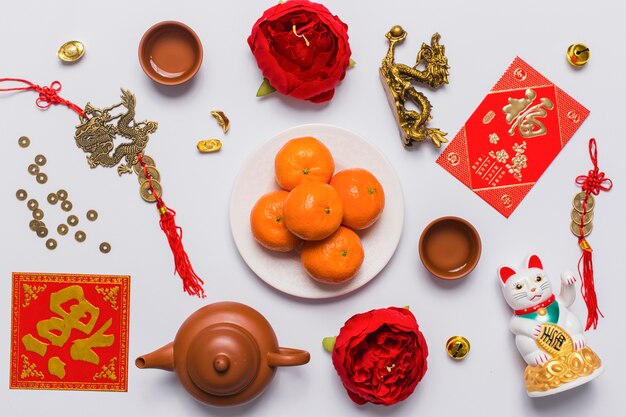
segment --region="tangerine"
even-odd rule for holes
[[[330,185],[336,189],[342,201],[344,215],[343,216],[342,224],[353,229],[358,230],[366,229],[372,225],[378,220],[382,213],[385,205],[385,197],[383,187],[374,175],[365,169],[357,168],[339,171],[330,181]]]
[[[342,203],[337,191],[329,185],[322,182],[306,181],[293,189],[284,201],[284,211],[285,227],[295,235],[305,240],[320,240],[327,237],[337,230],[341,223],[343,215]]]
[[[282,188],[289,191],[293,189],[305,179],[316,181],[324,183],[328,183],[332,176],[334,171],[334,160],[329,150],[322,142],[315,138],[311,137],[303,137],[290,140],[277,152],[275,159],[275,175],[278,185]]]
[[[364,259],[364,253],[360,238],[354,231],[341,225],[334,233],[325,239],[320,241],[307,241],[303,244],[300,255],[302,263],[308,274],[314,279],[321,282],[333,284],[343,283],[354,277],[360,268]]]
[[[264,195],[257,201],[252,209],[250,216],[250,221],[252,233],[257,242],[266,248],[274,251],[285,252],[293,250],[301,243],[301,239],[290,232],[285,226],[283,210],[283,205],[285,200],[289,193],[283,190],[277,190]]]

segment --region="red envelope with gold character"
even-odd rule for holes
[[[587,109],[521,59],[517,57],[436,161],[440,165],[506,217],[510,216],[535,183],[589,114]]]
[[[10,388],[33,389],[87,390],[127,391],[129,276],[14,273],[13,278]]]

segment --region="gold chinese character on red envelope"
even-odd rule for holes
[[[127,391],[129,287],[130,276],[124,276],[19,273],[13,273],[11,367],[10,388],[37,389]]]
[[[439,164],[506,217],[510,216],[545,170],[590,113],[587,109],[521,59],[517,57],[436,161]]]

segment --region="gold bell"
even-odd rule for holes
[[[589,48],[585,45],[581,43],[577,43],[569,46],[566,54],[568,62],[572,65],[578,67],[584,66],[590,58],[590,52]]]
[[[464,359],[468,354],[470,350],[470,343],[465,337],[461,336],[454,336],[450,337],[446,343],[446,349],[448,354],[452,359],[459,360]]]

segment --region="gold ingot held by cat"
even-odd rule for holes
[[[584,212],[583,203],[586,197],[588,202],[586,202],[587,208],[587,212],[592,211],[595,205],[595,199],[592,194],[587,195],[585,191],[580,191],[582,192],[577,193],[574,198],[572,203],[575,210],[580,213]]]
[[[57,55],[59,59],[65,62],[74,62],[79,60],[84,55],[85,49],[83,43],[74,40],[65,43],[58,49]]]
[[[572,65],[576,67],[581,67],[585,65],[588,61],[590,57],[590,52],[589,48],[585,45],[581,43],[577,43],[569,46],[566,54],[568,62]]]
[[[197,144],[197,148],[200,152],[205,153],[210,153],[219,151],[221,149],[222,145],[221,141],[217,139],[210,139],[208,140],[203,140],[198,142]]]
[[[230,126],[230,122],[228,118],[223,111],[219,110],[213,110],[212,112],[211,110],[211,115],[215,118],[218,123],[222,128],[225,134],[228,130]]]
[[[577,224],[573,222],[571,222],[570,227],[570,229],[574,235],[580,238],[581,234],[580,225]],[[582,227],[582,237],[587,237],[591,232],[593,228],[593,223],[591,222]]]
[[[468,354],[470,350],[470,343],[465,337],[461,336],[453,336],[448,339],[446,343],[446,349],[448,354],[452,359],[456,360],[460,360],[465,358]]]
[[[571,212],[571,220],[578,225],[582,224],[582,218],[581,220],[582,213],[581,213],[574,209],[572,209]],[[584,219],[584,225],[588,224],[592,221],[594,216],[594,212],[593,211],[589,211],[585,214]]]
[[[151,203],[156,201],[157,197],[160,198],[162,194],[162,187],[158,181],[152,181],[152,186],[157,196],[153,195],[153,194],[150,188],[150,182],[146,181],[140,185],[140,196],[147,202]]]

